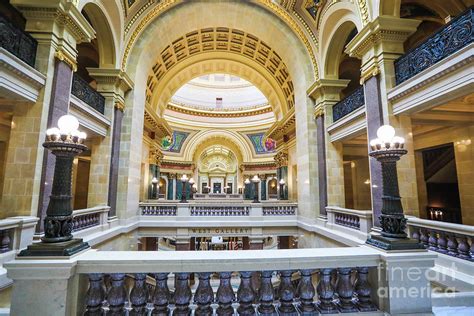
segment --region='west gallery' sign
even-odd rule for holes
[[[244,227],[242,228],[193,228],[189,229],[190,236],[191,235],[203,235],[207,236],[218,235],[220,236],[225,235],[230,235],[234,236],[239,235],[247,235],[251,234],[251,228],[248,228]]]

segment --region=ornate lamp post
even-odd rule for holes
[[[26,249],[21,252],[18,256],[70,256],[85,249],[89,248],[89,245],[80,239],[73,239],[72,233],[73,225],[72,207],[71,203],[72,195],[72,169],[74,157],[87,149],[83,142],[86,138],[86,133],[78,131],[79,123],[77,119],[70,115],[65,115],[58,119],[58,128],[52,128],[47,130],[46,135],[46,140],[42,145],[53,153],[56,157],[52,191],[46,214],[44,221],[45,233],[41,243],[32,244]]]
[[[285,194],[284,190],[285,184],[286,183],[284,179],[282,179],[279,181],[280,191],[280,200],[285,200]]]
[[[186,196],[186,183],[189,181],[187,175],[185,174],[183,174],[180,180],[181,180],[182,184],[182,188],[181,197],[180,203],[187,203]]]
[[[190,195],[189,200],[193,200],[194,199],[193,195],[194,191],[195,180],[192,178],[190,178],[188,182],[189,182],[190,186]]]
[[[151,181],[152,187],[152,199],[157,199],[157,185],[159,181],[158,180],[156,177],[153,177]]]
[[[254,183],[254,194],[253,203],[259,203],[258,196],[258,185],[260,182],[260,177],[259,179],[258,175],[254,175],[254,176],[251,181]]]
[[[244,182],[244,198],[246,199],[250,199],[250,197],[249,184],[252,182],[248,179],[250,178],[246,178]]]
[[[370,156],[375,158],[380,162],[382,167],[383,193],[382,199],[383,201],[380,219],[382,229],[381,234],[371,235],[367,241],[368,244],[387,250],[420,249],[424,247],[415,240],[408,238],[405,232],[406,224],[406,219],[404,215],[399,192],[396,162],[408,152],[404,147],[405,140],[401,137],[395,135],[395,131],[393,127],[389,125],[382,125],[377,132],[377,138],[370,142],[371,149]]]

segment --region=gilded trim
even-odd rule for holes
[[[62,49],[58,49],[54,54],[54,57],[70,66],[73,72],[76,72],[77,70],[77,64],[76,59],[72,56],[66,51]]]

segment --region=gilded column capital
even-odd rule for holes
[[[124,102],[121,100],[116,100],[114,104],[114,108],[122,112],[124,112],[125,106]]]
[[[62,48],[58,48],[60,49],[57,49],[54,55],[55,58],[61,61],[66,63],[67,65],[71,67],[72,71],[77,71],[77,62],[75,56],[73,56],[66,50]]]

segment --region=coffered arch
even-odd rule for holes
[[[278,81],[266,71],[258,64],[238,55],[223,54],[219,52],[209,52],[192,57],[182,62],[176,67],[164,75],[160,81],[156,81],[153,76],[148,76],[147,87],[147,103],[160,114],[166,107],[171,98],[178,89],[192,79],[202,75],[216,73],[224,73],[237,76],[248,81],[257,87],[265,96],[272,107],[276,117],[281,117],[287,110],[286,96]]]
[[[283,114],[294,106],[294,86],[288,69],[280,56],[270,46],[253,35],[240,30],[223,27],[212,27],[189,32],[173,41],[162,50],[148,77],[147,84],[148,92],[159,94],[159,100],[149,101],[153,105],[156,101],[158,108],[163,108],[167,102],[166,97],[172,97],[156,86],[166,84],[176,76],[182,68],[192,65],[199,61],[212,60],[213,62],[216,58],[238,61],[243,64],[251,65],[251,68],[256,70],[273,85],[273,90],[278,91],[280,108]]]

